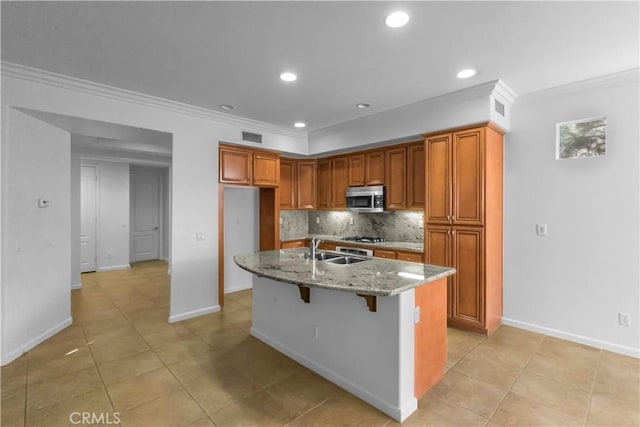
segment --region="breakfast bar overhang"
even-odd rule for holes
[[[367,402],[398,421],[402,421],[417,409],[417,400],[443,377],[446,364],[446,332],[447,276],[455,273],[455,269],[417,263],[366,257],[363,261],[350,264],[339,264],[325,260],[307,259],[305,248],[268,251],[233,257],[237,265],[255,274],[253,282],[252,335]]]

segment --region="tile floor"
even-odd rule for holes
[[[334,425],[389,426],[398,424],[372,407],[250,336],[251,312],[251,291],[228,294],[224,311],[174,324],[167,324],[169,288],[165,262],[136,263],[131,270],[82,275],[83,289],[71,292],[74,324],[1,369],[1,426],[42,426],[79,425],[83,412],[96,415],[91,421],[106,425],[141,426],[330,426]],[[639,426],[639,360],[504,326],[488,339],[451,328],[448,333],[448,369],[444,379],[419,401],[419,409],[403,424],[411,426]]]

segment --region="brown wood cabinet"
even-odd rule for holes
[[[383,185],[385,177],[385,155],[384,151],[365,152],[365,185]]]
[[[303,210],[309,210],[316,209],[317,204],[316,197],[317,186],[316,177],[316,160],[298,160],[296,163],[297,187],[297,208]]]
[[[219,153],[219,182],[240,185],[251,185],[252,179],[252,154],[250,151],[226,146],[220,146]]]
[[[327,158],[328,159],[319,159],[317,162],[317,209],[330,209],[332,205],[332,179],[331,160]]]
[[[407,179],[406,166],[406,149],[403,145],[402,147],[388,149],[385,153],[386,157],[386,177],[385,181],[386,191],[386,208],[389,210],[402,210],[406,209],[406,183]]]
[[[396,253],[396,259],[399,260],[413,262],[423,263],[423,254],[414,252],[398,251]]]
[[[436,135],[427,135],[425,139],[426,158],[425,249],[427,263],[456,267],[457,273],[449,278],[448,309],[448,325],[490,335],[500,324],[502,313],[502,274],[503,268],[502,231],[503,141],[502,132],[489,125]]]
[[[424,140],[407,146],[407,208],[411,210],[424,210],[425,206],[425,145]]]
[[[292,241],[289,241],[281,242],[281,249],[285,249],[302,247],[306,246],[305,242],[307,242],[304,240],[296,240]]]
[[[279,189],[280,210],[291,210],[297,208],[297,180],[296,161],[292,159],[282,158],[280,160],[280,183]]]
[[[224,145],[220,145],[219,150],[219,182],[223,183],[239,185],[252,185],[260,187],[276,187],[279,185],[280,169],[280,161],[277,153],[242,148]]]
[[[390,259],[396,259],[396,253],[395,251],[385,250],[376,250],[378,249],[374,250],[374,256],[377,257],[385,258]]]
[[[348,157],[339,157],[337,158],[333,158],[331,162],[332,168],[331,176],[332,176],[332,192],[331,209],[346,209],[346,190],[348,186]]]
[[[348,156],[348,177],[347,186],[364,186],[366,181],[365,180],[365,154],[356,154]]]
[[[334,251],[336,250],[336,245],[331,243],[323,242],[322,242],[318,245],[318,249]]]

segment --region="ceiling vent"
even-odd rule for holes
[[[494,105],[495,110],[496,112],[504,117],[505,115],[505,106],[497,100],[495,100]]]
[[[257,143],[262,143],[262,135],[254,133],[243,131],[242,134],[242,140]]]

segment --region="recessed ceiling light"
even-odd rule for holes
[[[471,77],[475,75],[476,74],[476,70],[472,69],[465,69],[457,73],[457,77],[460,79],[463,79]]]
[[[295,74],[291,72],[285,72],[280,75],[281,80],[288,82],[291,82],[296,80],[297,78],[296,74]]]
[[[232,110],[235,108],[231,105],[225,104],[223,104],[219,106],[224,110]]]
[[[407,13],[400,11],[396,11],[387,16],[385,21],[386,25],[392,28],[398,28],[403,26],[407,24],[409,20],[409,16]]]
[[[356,104],[356,106],[358,109],[365,109],[370,107],[370,104],[366,103],[360,103]]]
[[[297,128],[302,128],[306,127],[306,124],[303,122],[297,122],[293,125]]]

